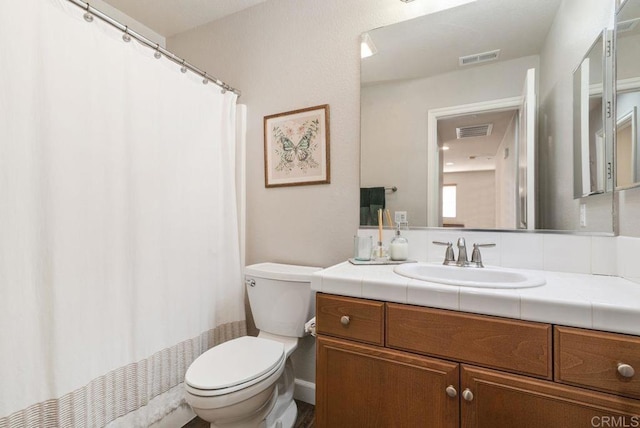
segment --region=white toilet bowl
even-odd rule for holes
[[[274,405],[277,392],[276,383],[284,370],[286,358],[283,344],[258,338],[246,336],[223,343],[202,354],[189,368],[185,377],[185,390],[188,402],[199,416],[217,426],[230,426],[241,421],[250,427],[249,421],[258,418],[264,419]]]
[[[310,286],[310,274],[320,269],[305,267],[265,263],[247,267],[247,289],[257,328],[261,329],[258,337],[245,336],[225,342],[203,353],[191,364],[185,376],[185,392],[187,401],[199,417],[211,423],[211,428],[291,428],[295,422],[297,410],[293,397],[295,379],[289,355],[297,348],[298,338],[303,336],[304,322],[314,314]]]

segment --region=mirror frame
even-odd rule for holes
[[[611,192],[614,188],[614,150],[612,110],[613,100],[613,78],[614,74],[612,56],[612,31],[604,28],[598,35],[573,72],[573,137],[574,159],[573,169],[574,189],[574,199]],[[602,42],[601,54],[602,86],[601,115],[602,119],[602,154],[592,150],[589,138],[585,140],[585,136],[582,131],[586,126],[588,138],[589,124],[588,104],[591,98],[589,91],[590,86],[589,82],[584,82],[584,76],[582,72],[585,62],[591,58],[594,50]],[[603,186],[599,187],[593,184],[592,177],[596,177],[595,183],[598,183],[598,178],[602,179]],[[598,177],[599,170],[603,176]],[[586,123],[582,121],[586,117]],[[586,105],[586,115],[584,109]],[[590,161],[595,158],[594,162]]]
[[[640,127],[637,122],[638,116],[637,110],[640,108],[640,106],[636,106],[631,112],[618,119],[618,93],[625,93],[628,91],[619,91],[618,70],[617,64],[618,64],[619,45],[618,40],[618,27],[620,23],[620,17],[624,8],[631,0],[617,1],[619,3],[615,13],[614,32],[613,36],[614,40],[615,52],[613,60],[613,82],[612,86],[613,90],[613,116],[612,120],[615,127],[612,133],[613,149],[614,175],[614,189],[617,191],[622,191],[640,187],[640,180],[624,186],[619,186],[617,182],[617,165],[618,161],[617,156],[617,136],[618,124],[622,122],[630,113],[632,121],[637,121],[631,124],[632,130]],[[636,151],[635,156],[639,156],[640,147],[637,146],[640,142],[636,132],[635,139],[635,146],[631,147]],[[636,175],[640,175],[640,171],[636,171]],[[636,90],[640,92],[640,86]],[[636,19],[640,20],[640,15]]]

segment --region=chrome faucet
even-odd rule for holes
[[[458,254],[458,259],[456,261],[452,242],[431,241],[435,244],[446,246],[445,258],[443,262],[444,265],[455,265],[461,267],[475,267],[480,268],[484,267],[479,248],[482,247],[494,247],[495,243],[481,244],[474,244],[471,261],[468,258],[465,239],[461,237],[457,240]]]
[[[435,244],[445,246],[447,247],[445,253],[445,257],[443,263],[443,265],[456,265],[454,251],[453,252],[452,242],[431,241]]]
[[[480,251],[480,247],[495,247],[495,243],[481,244],[474,243],[473,248],[471,262],[469,262],[469,266],[482,268],[484,266],[482,262],[482,259]]]
[[[456,263],[457,265],[462,267],[467,266],[468,262],[467,252],[466,247],[466,243],[464,238],[460,237],[457,242],[458,252],[458,258]]]

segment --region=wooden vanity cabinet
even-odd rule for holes
[[[627,379],[616,373],[617,358],[640,369],[640,338],[503,318],[330,295],[318,293],[316,312],[317,332],[316,425],[320,428],[361,427],[404,427],[527,428],[640,427],[640,400],[636,399],[639,374]]]
[[[316,427],[418,427],[451,428],[459,427],[459,399],[445,394],[446,388],[459,383],[459,364],[418,356],[403,352],[337,339],[319,336],[317,343],[316,408],[315,417]]]
[[[640,402],[620,397],[531,378],[487,369],[462,365],[461,370],[461,427],[466,428],[490,427],[547,428],[621,427],[640,427]],[[467,390],[473,395],[468,396]]]
[[[315,422],[318,427],[378,427],[383,428],[395,426],[410,427],[432,427],[453,428],[459,426],[459,400],[444,393],[448,387],[454,388],[459,382],[459,364],[384,348],[385,303],[381,302],[322,294],[318,293],[316,299],[317,350],[316,387],[316,403]]]

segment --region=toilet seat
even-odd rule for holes
[[[271,376],[285,365],[286,357],[285,348],[283,343],[257,337],[245,336],[223,343],[207,351],[201,355],[191,364],[185,376],[185,388],[192,394],[204,397],[211,397],[227,394],[247,388],[262,381]]]

